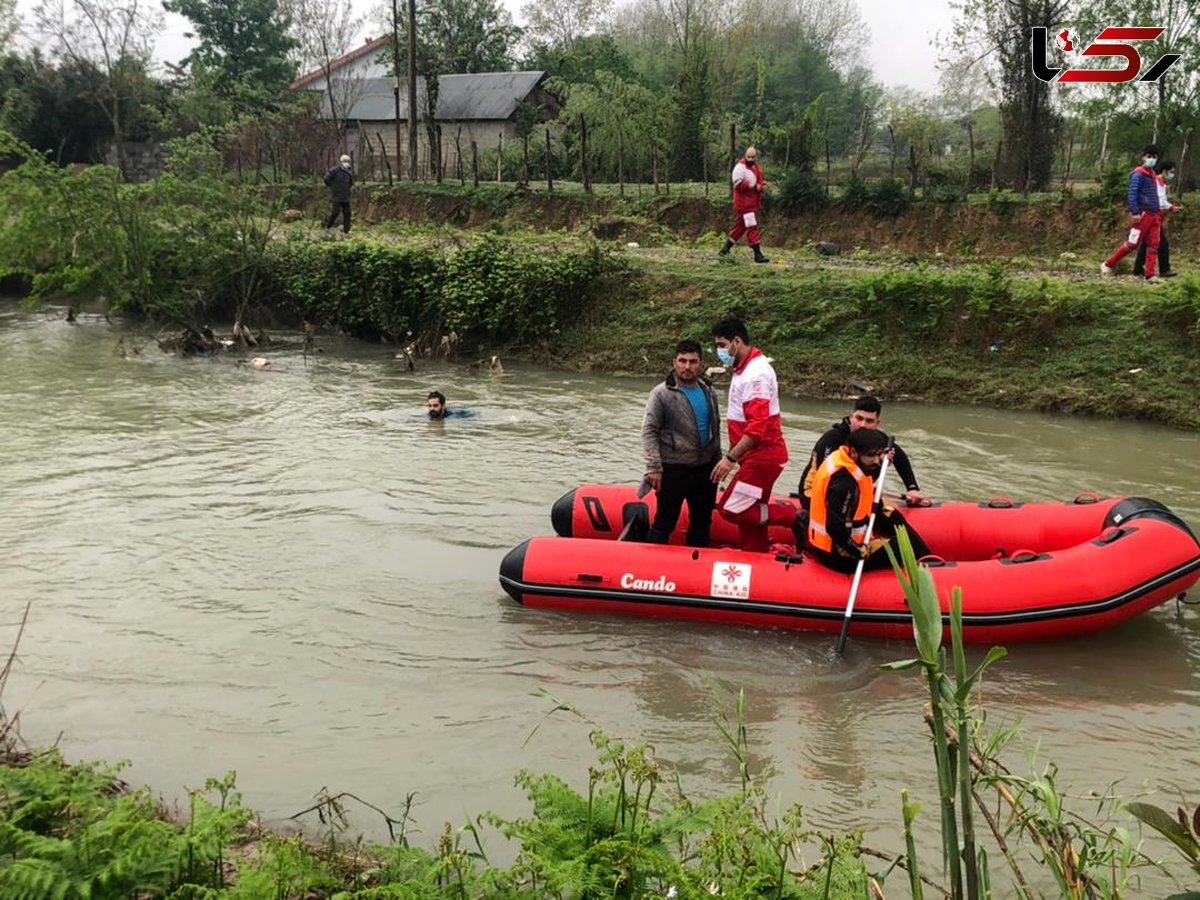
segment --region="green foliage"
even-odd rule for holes
[[[877,183],[870,188],[870,195],[865,205],[868,211],[879,217],[894,218],[903,214],[908,208],[910,202],[907,188],[901,181],[894,179],[886,179]]]
[[[790,216],[797,216],[821,211],[828,206],[829,200],[823,180],[811,171],[792,169],[787,172],[773,199],[773,209],[777,209]]]
[[[373,334],[395,339],[411,334],[429,338],[454,330],[464,339],[533,345],[555,334],[563,317],[574,312],[607,265],[597,246],[551,252],[487,236],[445,256],[417,248],[365,242],[276,242],[267,256],[268,278],[274,294],[282,303],[311,320],[363,335]]]
[[[186,878],[194,881],[212,868],[212,835],[220,835],[219,844],[227,843],[249,817],[236,800],[219,811],[201,799],[194,806],[203,821],[186,832],[163,819],[147,789],[125,794],[112,789],[117,770],[94,764],[66,766],[55,750],[38,756],[25,768],[0,767],[0,895],[15,900],[49,898],[123,898],[140,891],[168,891]]]

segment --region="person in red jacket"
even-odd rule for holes
[[[736,163],[732,173],[733,203],[736,220],[719,255],[727,255],[736,242],[745,234],[749,245],[754,253],[754,261],[758,263],[769,262],[760,249],[760,234],[758,220],[763,192],[769,188],[757,161],[758,155],[755,147],[751,146],[746,149],[744,157]]]
[[[765,553],[769,548],[769,525],[791,526],[799,550],[804,541],[807,518],[802,519],[793,504],[771,501],[771,490],[790,458],[782,431],[777,379],[771,364],[758,348],[751,345],[746,325],[738,319],[728,319],[716,324],[713,333],[719,359],[732,373],[726,417],[730,448],[712,469],[711,480],[719,485],[737,466],[737,471],[717,503],[719,515],[738,526],[741,550]]]

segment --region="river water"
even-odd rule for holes
[[[0,303],[0,638],[7,649],[26,603],[33,604],[18,663],[2,701],[32,742],[60,741],[69,758],[132,759],[128,778],[172,797],[235,768],[246,800],[274,821],[307,807],[318,790],[351,791],[395,814],[412,791],[418,842],[431,846],[442,825],[490,809],[510,816],[528,809],[512,778],[521,768],[556,772],[585,787],[591,727],[655,746],[697,796],[733,792],[738,773],[711,718],[710,677],[745,691],[753,769],[768,776],[771,794],[803,803],[807,822],[827,830],[864,829],[869,846],[900,850],[900,788],[920,799],[927,864],[936,868],[936,797],[917,676],[879,673],[878,664],[912,655],[904,642],[852,641],[844,662],[832,656],[833,637],[526,610],[510,601],[496,582],[504,552],[530,535],[549,532],[552,500],[579,483],[640,479],[639,428],[648,380],[565,373],[506,361],[506,378],[467,363],[422,361],[409,373],[387,347],[323,336],[320,354],[304,359],[298,335],[269,350],[270,370],[254,371],[239,357],[185,360],[160,353],[149,335],[92,317],[69,326],[58,309],[31,311]],[[1075,798],[1117,782],[1125,795],[1149,791],[1171,809],[1179,791],[1198,801],[1200,610],[1170,605],[1108,633],[1067,642],[1014,646],[985,682],[984,700],[992,723],[1023,721],[1023,734],[1006,759],[1019,772],[1058,763],[1060,788]],[[892,404],[883,421],[907,449],[926,492],[946,500],[1005,495],[1028,501],[1071,497],[1084,490],[1154,496],[1200,526],[1200,442],[1196,435],[1142,424],[931,405]],[[806,451],[846,404],[788,400],[783,417],[793,459],[780,486],[794,490]],[[436,387],[478,416],[431,424],[424,415],[425,394]],[[374,838],[384,838],[383,821],[365,813],[355,821]],[[541,689],[573,705],[582,715],[554,714]],[[142,354],[125,358],[115,349],[121,335]]]

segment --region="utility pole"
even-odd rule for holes
[[[398,0],[391,0],[392,18],[392,42],[394,82],[395,132],[396,176],[399,180],[401,176],[400,161],[401,157],[402,135],[400,123],[400,86],[399,19]]]
[[[418,146],[416,74],[416,0],[408,0],[408,32],[407,36],[408,54],[408,136],[410,180],[415,181],[418,177]]]

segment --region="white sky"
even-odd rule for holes
[[[937,73],[934,66],[935,54],[930,42],[937,33],[949,31],[952,16],[947,0],[857,0],[863,19],[871,31],[870,44],[865,55],[880,81],[888,87],[908,86],[931,94],[937,88]],[[190,24],[180,16],[167,13],[164,27],[158,38],[156,57],[161,60],[175,62],[188,53],[189,41],[183,37]],[[31,22],[31,12],[38,0],[17,0],[17,10],[27,29]],[[521,22],[520,9],[525,0],[503,0],[517,21]],[[369,19],[379,0],[355,0]]]

